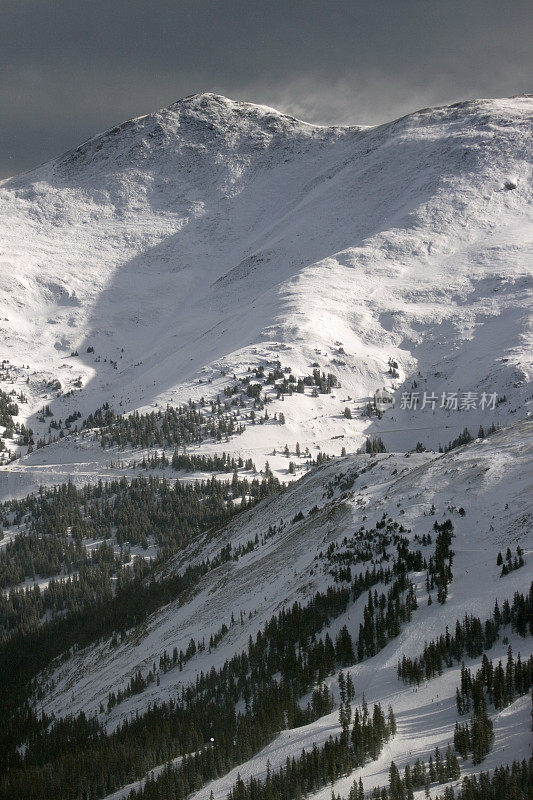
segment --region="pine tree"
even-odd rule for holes
[[[392,738],[396,735],[397,729],[396,721],[391,704],[390,706],[389,704],[387,718],[387,723],[389,734]]]

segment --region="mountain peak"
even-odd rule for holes
[[[72,170],[90,171],[93,178],[104,166],[105,172],[132,169],[139,161],[146,164],[147,155],[164,150],[171,154],[181,147],[193,146],[235,149],[239,147],[250,152],[264,148],[272,140],[286,139],[295,144],[313,139],[332,141],[344,136],[370,130],[373,126],[316,125],[302,120],[266,105],[232,99],[214,92],[203,92],[189,95],[153,112],[129,119],[84,141],[78,146],[33,170],[1,182],[4,186],[65,177],[72,178]],[[518,119],[531,114],[531,94],[511,98],[470,100],[435,108],[425,108],[408,114],[398,119],[375,127],[383,129],[398,125],[411,128],[430,123],[460,122],[471,128],[483,127],[494,122],[505,124],[506,119]]]
[[[146,168],[148,156],[165,151],[169,157],[188,147],[211,147],[217,150],[241,148],[245,151],[265,147],[273,137],[288,137],[293,141],[301,136],[305,139],[330,135],[336,129],[313,125],[284,114],[268,106],[233,100],[215,93],[202,93],[190,95],[156,111],[129,119],[105,131],[91,137],[76,147],[34,170],[3,182],[11,185],[34,180],[72,178],[74,170],[95,178],[103,168],[106,173],[132,169],[140,163]]]
[[[283,115],[271,108],[207,93],[191,95],[151,114],[132,119],[93,138],[37,171],[3,183],[0,194],[5,240],[0,315],[5,320],[5,357],[18,363],[32,363],[44,377],[35,387],[35,408],[43,408],[50,369],[66,369],[63,359],[72,352],[101,354],[76,365],[86,384],[78,402],[88,414],[111,392],[117,407],[130,410],[189,396],[229,374],[279,360],[304,377],[316,363],[325,374],[334,372],[349,396],[361,403],[384,385],[383,364],[396,363],[407,391],[420,371],[442,395],[450,385],[479,392],[497,391],[524,414],[530,355],[520,332],[528,326],[524,294],[529,274],[526,231],[530,226],[529,150],[531,98],[484,100],[420,111],[395,122],[368,129],[315,127]],[[323,436],[345,436],[359,447],[363,428],[378,432],[377,422],[361,415],[349,428],[328,406],[320,406]],[[312,403],[294,412],[293,436],[311,442],[317,418]],[[472,339],[483,329],[499,349],[480,347],[472,369]],[[64,419],[75,410],[68,396],[56,398],[55,416]],[[401,448],[412,445],[412,431],[394,414]],[[442,433],[422,441],[426,448],[453,439],[445,418]],[[118,368],[107,369],[128,341],[128,354]],[[504,402],[495,410],[494,421],[510,412]],[[470,414],[456,417],[458,426],[472,425]],[[28,409],[27,422],[40,431],[35,414]],[[499,327],[503,318],[515,320],[502,335]],[[265,435],[280,436],[278,428],[264,427]],[[290,420],[289,401],[282,412]]]
[[[248,101],[234,100],[218,93],[204,92],[186,96],[176,101],[161,111],[168,111],[193,110],[198,113],[207,112],[222,112],[241,115],[248,115],[254,117],[274,117],[283,119],[312,127],[319,127],[303,121],[269,106]]]

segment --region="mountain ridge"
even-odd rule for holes
[[[376,388],[391,384],[387,363],[391,359],[399,364],[398,396],[422,375],[431,391],[496,391],[508,401],[492,415],[459,415],[442,421],[441,434],[425,437],[424,444],[436,449],[449,425],[456,436],[466,424],[509,423],[509,412],[525,415],[531,366],[528,307],[531,212],[531,167],[527,160],[531,98],[469,102],[439,109],[427,109],[370,129],[317,128],[254,105],[237,103],[215,95],[199,95],[91,138],[85,156],[65,155],[40,172],[0,187],[4,244],[1,268],[3,357],[32,368],[18,373],[29,399],[20,417],[39,432],[38,409],[51,400],[55,416],[65,418],[79,409],[84,417],[106,400],[121,412],[197,398],[208,388],[213,397],[226,384],[223,374],[281,359],[299,375],[309,374],[313,362],[326,372],[334,372],[345,389],[333,413],[321,403],[316,414],[287,398],[290,436],[309,444],[313,439],[344,435],[355,450],[369,433],[423,427],[418,414],[379,423],[359,416]],[[356,423],[338,422],[345,398],[354,398]],[[393,448],[414,446],[413,436],[387,435]],[[58,396],[46,390],[46,384],[58,377],[63,386]],[[265,458],[281,432],[261,445]],[[241,442],[248,451],[258,445],[245,437]],[[67,166],[71,178],[53,177]],[[69,394],[79,376],[83,390]]]

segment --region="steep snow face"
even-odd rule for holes
[[[278,357],[298,374],[309,374],[312,363],[337,375],[344,389],[336,404],[289,401],[283,405],[291,438],[306,442],[343,435],[349,447],[362,443],[362,432],[387,433],[390,448],[414,445],[417,439],[432,447],[451,438],[467,423],[508,422],[525,413],[532,352],[530,329],[532,196],[530,153],[532,97],[472,102],[420,112],[372,129],[311,126],[270,109],[207,94],[187,98],[159,112],[128,121],[34,171],[1,183],[2,252],[0,258],[0,357],[11,360],[28,399],[21,416],[39,431],[35,412],[46,401],[62,419],[77,408],[85,415],[105,400],[124,411],[210,393],[204,385],[221,377]],[[388,360],[398,363],[397,392],[411,389],[413,380],[439,397],[443,391],[497,392],[507,398],[491,415],[397,413],[380,421],[359,420],[349,425],[340,418],[347,398],[359,412],[377,387],[391,383]],[[243,438],[239,446],[268,453],[275,442],[270,428],[261,438]],[[58,398],[46,383],[57,377],[64,392]],[[65,398],[79,376],[84,390]]]

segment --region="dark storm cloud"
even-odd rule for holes
[[[446,103],[469,97],[510,95],[531,90],[530,77],[533,73],[531,0],[351,0],[262,0],[181,0],[2,0],[0,46],[2,137],[0,175],[8,175],[32,166],[129,117],[148,112],[188,94],[207,90],[270,105],[316,123],[371,124],[390,119],[422,106]]]

